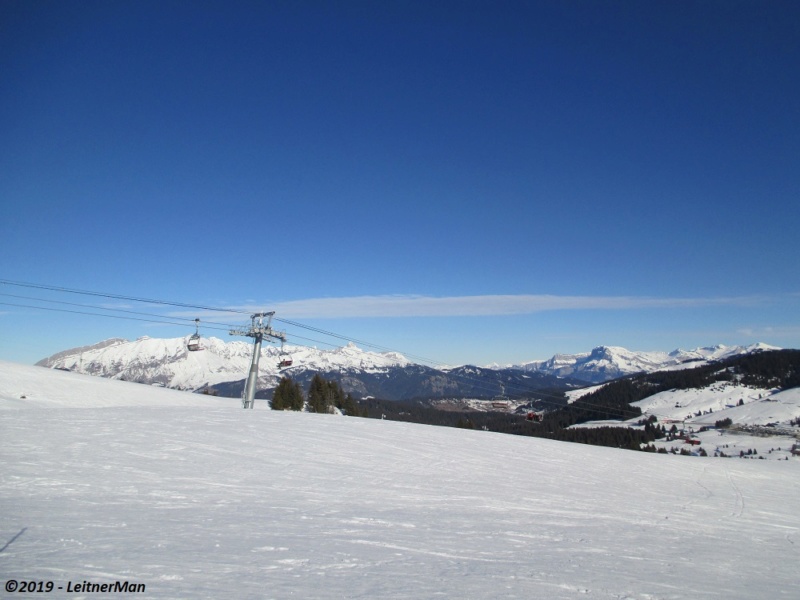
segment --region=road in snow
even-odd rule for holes
[[[605,599],[799,598],[797,563],[800,556],[800,462],[702,458],[656,455],[482,432],[335,416],[272,412],[260,401],[252,411],[243,411],[237,402],[0,362],[0,494],[0,579],[49,580],[57,583],[128,581],[147,584],[141,598],[593,598]],[[60,592],[48,597],[107,597],[112,595]]]

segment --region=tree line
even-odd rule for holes
[[[274,391],[271,403],[272,410],[289,410],[300,411],[305,410],[318,413],[329,413],[334,407],[349,416],[367,416],[365,411],[359,410],[358,405],[350,393],[345,394],[338,381],[327,381],[320,375],[316,373],[310,384],[307,399],[300,384],[287,377],[283,377]]]

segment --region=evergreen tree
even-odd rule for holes
[[[329,404],[333,404],[338,410],[344,410],[345,398],[344,392],[337,381],[330,381],[328,384],[328,396],[330,400]]]
[[[298,382],[293,382],[291,389],[290,398],[290,402],[289,409],[296,411],[302,411],[304,407],[305,401],[304,395],[301,387]]]
[[[359,416],[358,406],[357,405],[351,394],[347,394],[344,401],[343,408],[344,412],[349,416]]]
[[[309,387],[308,398],[309,409],[311,412],[324,413],[328,412],[329,400],[328,401],[329,391],[328,382],[319,374],[315,374]]]
[[[304,401],[303,393],[299,384],[288,377],[283,377],[274,391],[271,406],[273,410],[292,410],[299,411],[303,409]]]
[[[274,391],[271,406],[272,410],[283,410],[289,406],[289,395],[292,384],[291,379],[283,377]]]
[[[309,387],[308,396],[308,410],[312,412],[325,413],[329,412],[334,407],[340,410],[345,414],[351,416],[368,416],[366,405],[362,412],[351,394],[346,394],[338,381],[327,381],[319,374],[315,374]]]

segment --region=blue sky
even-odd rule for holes
[[[644,351],[759,342],[800,348],[800,241],[800,8],[795,2],[148,2],[30,2],[4,0],[0,13],[0,280],[247,310],[276,310],[279,317],[444,363],[520,362],[607,344]],[[0,283],[0,358],[28,363],[66,348],[114,337],[175,337],[191,328],[30,308],[71,308],[57,301],[100,306],[98,299]],[[187,311],[106,299],[105,306],[188,317]]]

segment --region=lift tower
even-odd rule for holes
[[[250,337],[254,338],[254,344],[253,355],[249,373],[242,397],[242,402],[243,408],[254,408],[255,391],[258,375],[258,366],[263,338],[267,338],[267,341],[278,340],[282,342],[286,341],[285,333],[274,331],[271,327],[271,322],[275,313],[274,311],[265,313],[258,313],[251,315],[251,324],[249,328],[233,329],[229,331],[230,335],[234,335]],[[264,317],[268,318],[266,324],[264,322]]]

